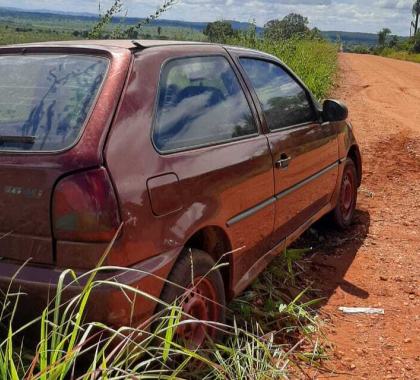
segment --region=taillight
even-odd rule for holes
[[[114,190],[111,182],[106,170],[102,168],[75,174],[65,178],[59,182],[54,192],[53,201],[52,219],[54,236],[57,240],[61,240],[83,242],[108,242],[112,240],[120,225],[120,221],[117,202]]]

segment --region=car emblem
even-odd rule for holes
[[[3,191],[7,194],[16,195],[20,195],[24,196],[28,198],[42,198],[43,194],[44,194],[44,190],[40,189],[29,189],[18,187],[6,186]]]

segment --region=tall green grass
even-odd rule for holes
[[[40,317],[24,326],[14,329],[13,319],[23,297],[19,292],[13,293],[13,282],[2,301],[0,321],[2,339],[0,345],[0,378],[6,380],[57,380],[78,379],[82,380],[141,379],[226,379],[237,380],[247,378],[266,380],[288,379],[291,368],[296,370],[295,363],[307,363],[319,366],[319,361],[326,358],[320,333],[320,324],[310,307],[317,301],[304,301],[304,292],[300,292],[296,298],[287,295],[290,278],[296,275],[289,271],[288,260],[297,258],[302,252],[285,252],[285,255],[277,259],[263,275],[243,296],[229,306],[230,324],[212,326],[224,331],[226,337],[223,342],[208,342],[206,349],[194,350],[185,348],[176,338],[176,329],[181,324],[195,322],[175,303],[171,305],[165,304],[165,313],[155,316],[156,330],[150,330],[151,323],[142,327],[125,326],[115,329],[98,322],[83,322],[93,288],[100,286],[115,286],[127,295],[136,294],[131,299],[151,296],[141,290],[121,285],[114,281],[100,281],[95,279],[98,272],[117,269],[99,266],[85,275],[88,279],[78,295],[67,301],[63,301],[63,295],[66,289],[66,276],[72,280],[71,285],[79,283],[81,279],[76,277],[72,270],[62,272],[56,293]],[[38,328],[40,339],[35,348],[22,350],[21,336],[30,328]],[[264,300],[262,305],[252,303],[251,299]]]
[[[387,48],[382,51],[381,56],[394,59],[413,62],[418,63],[420,63],[420,54],[413,54],[403,51],[396,51],[393,49]]]
[[[260,38],[255,34],[255,29],[251,28],[249,31],[241,33],[237,36],[228,40],[228,44],[262,51],[277,57],[292,69],[303,81],[313,93],[318,100],[325,99],[333,86],[336,74],[338,69],[337,64],[338,50],[338,46],[321,40],[314,40],[297,38],[286,40],[273,40]]]

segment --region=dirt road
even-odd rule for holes
[[[307,234],[315,245],[316,259],[311,265],[310,271],[316,285],[327,299],[323,310],[333,316],[332,320],[336,327],[329,329],[329,338],[336,346],[335,359],[332,364],[337,374],[326,378],[347,379],[420,379],[420,65],[367,55],[341,54],[340,59],[340,85],[334,92],[333,96],[344,101],[349,106],[350,118],[364,153],[364,174],[363,185],[359,192],[359,203],[355,226],[344,235],[325,231],[320,227]],[[339,306],[374,307],[385,309],[385,316],[345,316],[338,311]]]

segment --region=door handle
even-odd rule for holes
[[[292,160],[292,158],[287,156],[283,154],[280,159],[281,160],[277,161],[275,165],[277,169],[282,169],[283,171],[287,170]]]

